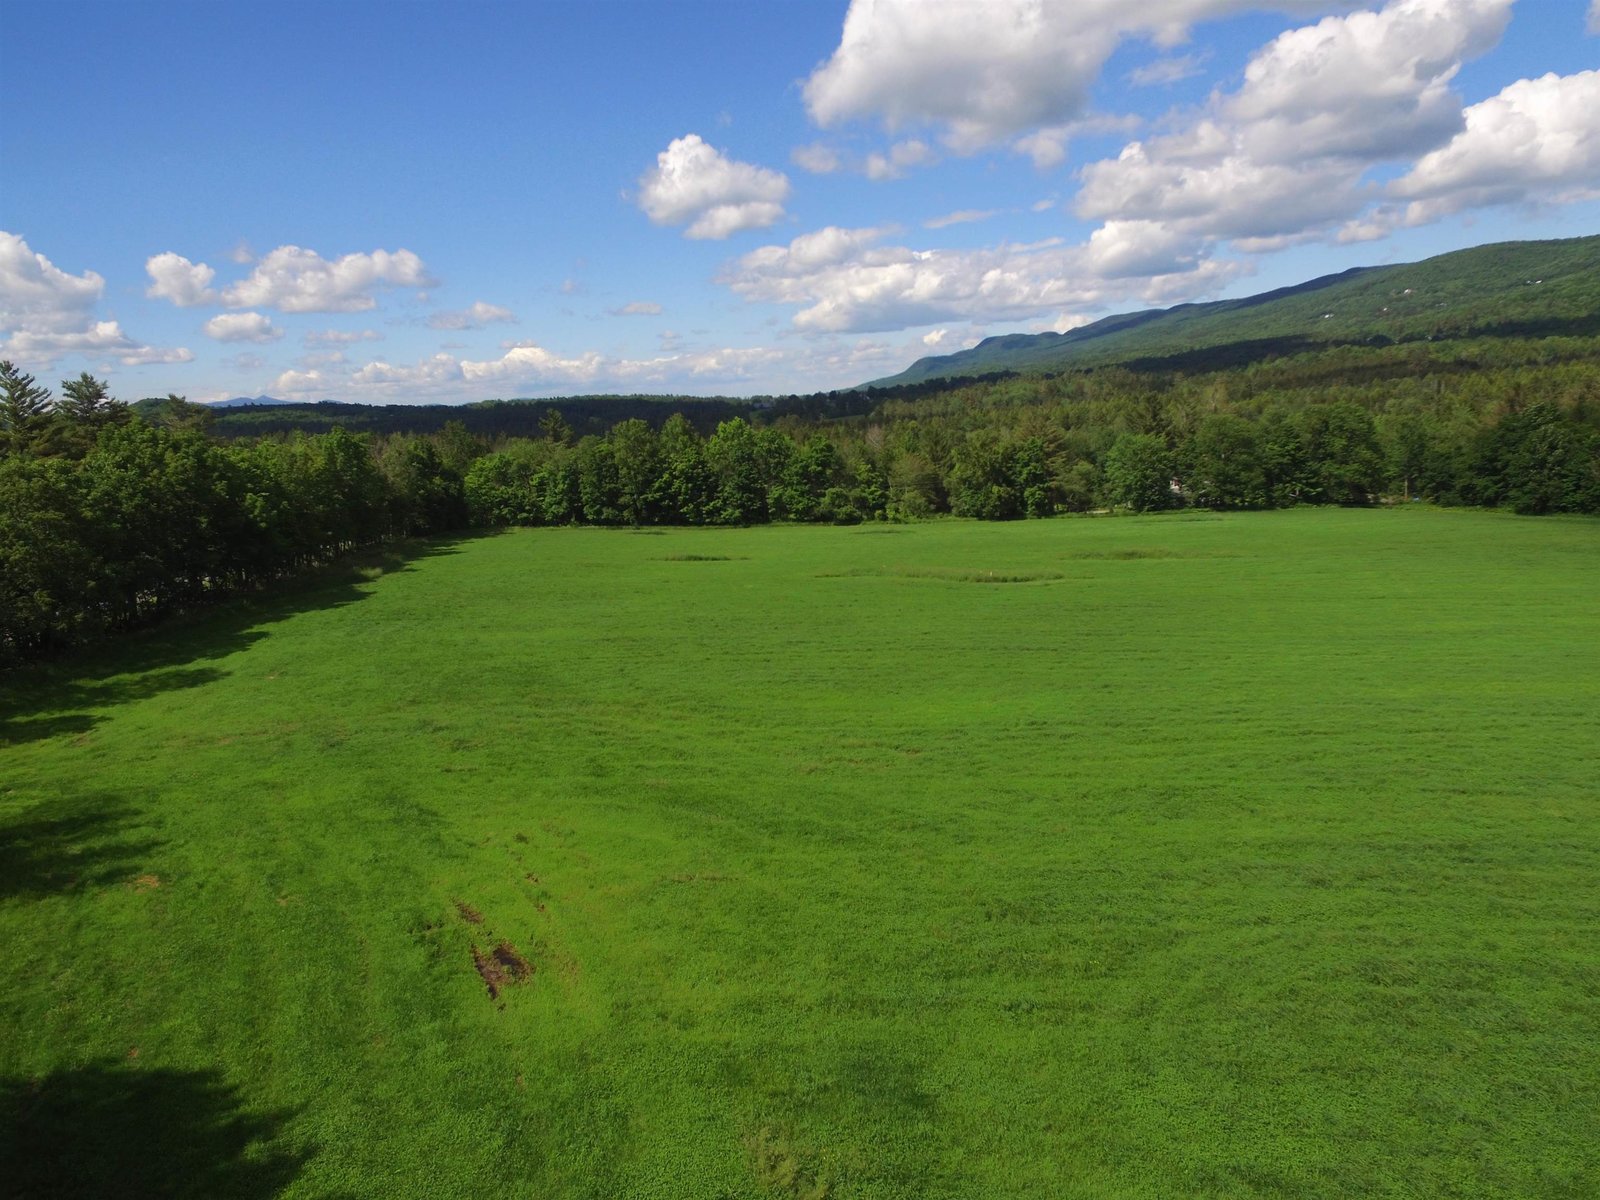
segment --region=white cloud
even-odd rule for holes
[[[1042,243],[960,251],[914,249],[878,244],[886,231],[829,229],[795,239],[787,246],[765,246],[728,265],[718,280],[747,300],[798,306],[793,326],[808,333],[888,331],[944,322],[1022,320],[1050,311],[1096,310],[1133,297],[1153,304],[1171,297],[1193,298],[1210,293],[1239,270],[1236,265],[1203,258],[1189,242],[1168,237],[1137,260],[1133,250],[1108,237],[1079,247],[1054,239]]]
[[[856,119],[878,119],[891,130],[930,124],[942,126],[944,143],[959,152],[969,152],[1045,126],[1065,124],[1085,114],[1089,90],[1109,56],[1127,36],[1149,36],[1165,47],[1178,43],[1191,23],[1263,6],[1256,0],[1011,0],[946,0],[852,0],[835,53],[806,82],[803,95],[812,119],[825,128]],[[1323,12],[1351,6],[1328,0],[1280,0],[1268,6],[1287,11]]]
[[[1243,148],[1258,162],[1297,163],[1329,155],[1370,162],[1415,155],[1440,144],[1462,128],[1461,99],[1448,87],[1463,61],[1485,53],[1498,42],[1509,20],[1513,0],[1397,0],[1376,12],[1358,12],[1283,33],[1250,59],[1242,88],[1224,104],[1225,115],[1240,129]]]
[[[1074,210],[1085,219],[1165,220],[1179,222],[1212,238],[1271,236],[1351,216],[1365,203],[1355,189],[1356,173],[1341,164],[1297,166],[1259,163],[1237,148],[1228,130],[1207,121],[1193,133],[1129,144],[1117,159],[1092,164],[1083,171],[1083,185],[1074,202]]]
[[[273,325],[269,317],[257,312],[219,314],[204,323],[203,332],[212,339],[223,342],[239,342],[266,343],[283,338],[283,330]]]
[[[26,366],[49,367],[63,356],[113,357],[125,366],[193,361],[192,352],[181,348],[156,348],[139,343],[127,335],[116,320],[96,320],[94,311],[106,287],[102,276],[90,270],[76,276],[61,270],[42,254],[34,252],[21,236],[0,230],[0,331],[9,335],[0,345],[0,357],[11,358]]]
[[[462,361],[459,365],[461,375],[469,382],[512,378],[545,382],[590,382],[599,374],[603,361],[602,356],[592,351],[573,358],[564,358],[532,342],[521,342],[508,347],[500,359],[485,361]]]
[[[1588,33],[1600,35],[1600,0],[1592,0],[1588,15],[1587,24]]]
[[[140,344],[126,335],[117,321],[97,321],[82,329],[58,331],[19,328],[0,348],[0,357],[14,358],[23,364],[49,366],[63,356],[78,355],[95,358],[113,357],[124,366],[186,363],[194,360],[194,354],[186,348],[159,348]]]
[[[508,309],[481,301],[477,301],[467,309],[459,311],[449,311],[432,314],[427,321],[428,327],[439,330],[465,330],[482,328],[495,323],[515,323],[516,316]]]
[[[269,391],[280,397],[300,397],[315,394],[325,398],[333,381],[324,376],[318,368],[309,370],[289,370],[281,373],[270,386]]]
[[[223,293],[223,303],[230,308],[274,308],[283,312],[352,312],[370,310],[377,305],[372,292],[381,287],[428,288],[436,285],[418,256],[407,250],[347,254],[335,260],[326,260],[313,251],[286,244],[261,257],[250,276],[229,286]]]
[[[1132,116],[1114,116],[1102,114],[1063,124],[1044,127],[1013,141],[1010,148],[1031,158],[1035,167],[1040,170],[1048,170],[1066,161],[1068,145],[1073,138],[1088,134],[1113,133],[1132,134],[1140,125],[1139,118]]]
[[[932,165],[938,161],[937,155],[920,139],[909,139],[892,145],[887,154],[875,152],[868,155],[863,166],[864,173],[870,180],[881,181],[902,178],[911,167]]]
[[[104,291],[104,279],[92,270],[77,277],[62,271],[43,255],[35,253],[20,236],[0,230],[0,329],[47,328],[84,324]]]
[[[611,311],[611,315],[622,316],[651,316],[660,315],[663,310],[661,305],[653,302],[639,301],[633,301]]]
[[[959,224],[985,221],[997,215],[998,210],[978,210],[969,209],[956,211],[926,220],[922,223],[924,228],[935,230]]]
[[[841,157],[835,149],[821,142],[817,142],[792,149],[790,156],[792,163],[813,174],[829,174],[838,171],[842,165]]]
[[[657,225],[687,225],[685,236],[694,239],[723,239],[740,230],[768,227],[785,217],[783,205],[790,191],[789,179],[781,172],[729,159],[694,133],[674,140],[657,157],[657,165],[640,178],[639,208]]]
[[[217,302],[217,294],[211,286],[215,276],[214,269],[204,264],[196,264],[184,257],[172,252],[165,252],[147,259],[146,268],[152,282],[146,293],[148,297],[166,299],[180,307],[190,307]]]
[[[1496,95],[1465,110],[1465,129],[1446,145],[1422,157],[1391,189],[1395,196],[1411,201],[1405,212],[1406,224],[1417,224],[1469,208],[1528,201],[1589,198],[1600,194],[1600,70],[1565,76],[1553,74],[1515,82]]]
[[[1380,10],[1331,17],[1277,37],[1252,56],[1238,92],[1214,94],[1206,107],[1168,134],[1127,144],[1119,156],[1087,165],[1073,208],[1079,216],[1109,222],[1142,222],[1152,240],[1199,245],[1224,239],[1246,254],[1272,251],[1343,226],[1346,240],[1367,235],[1361,215],[1379,195],[1365,174],[1380,163],[1411,158],[1447,141],[1464,126],[1460,99],[1449,86],[1465,58],[1489,50],[1505,29],[1512,0],[1395,0]]]

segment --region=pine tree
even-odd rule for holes
[[[51,394],[48,389],[38,386],[33,376],[23,373],[9,360],[0,360],[0,454],[21,454],[33,452],[48,433],[51,415]]]

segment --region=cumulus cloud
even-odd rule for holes
[[[1242,88],[1224,106],[1225,115],[1236,124],[1245,150],[1258,162],[1297,163],[1329,155],[1355,158],[1367,162],[1415,155],[1438,145],[1462,128],[1461,100],[1448,86],[1464,61],[1492,49],[1506,29],[1514,0],[1398,0],[1377,12],[1358,12],[1286,32],[1250,59]]]
[[[152,281],[146,292],[148,297],[165,299],[182,308],[214,303],[218,296],[211,286],[215,273],[214,269],[204,264],[197,264],[171,251],[150,257],[146,263],[146,270]]]
[[[770,226],[785,217],[784,205],[790,191],[789,179],[781,172],[731,159],[693,133],[673,141],[657,157],[657,165],[640,178],[638,204],[653,223],[660,225],[686,225],[685,236],[694,239],[723,239],[738,231]]]
[[[726,267],[719,280],[747,300],[797,306],[793,326],[809,333],[876,332],[954,321],[1022,320],[1050,311],[1083,311],[1135,298],[1154,304],[1179,295],[1187,298],[1210,293],[1237,272],[1238,266],[1206,258],[1190,242],[1170,237],[1137,251],[1131,244],[1139,231],[1128,230],[1126,241],[1111,235],[1078,247],[1054,238],[1034,245],[1009,245],[977,250],[921,250],[882,244],[883,229],[827,229],[795,239],[787,246],[763,246]]]
[[[20,236],[0,230],[0,329],[48,328],[84,324],[104,291],[104,279],[92,270],[76,276],[62,271],[43,255],[35,253]]]
[[[937,155],[920,139],[909,139],[893,144],[887,153],[874,152],[868,155],[863,166],[864,173],[870,180],[879,181],[902,178],[913,167],[930,165],[938,161]]]
[[[599,373],[603,362],[602,355],[592,351],[570,358],[564,358],[532,342],[520,342],[508,347],[500,359],[484,361],[461,361],[459,367],[462,377],[471,382],[500,379],[536,379],[542,382],[591,382]]]
[[[1258,162],[1236,146],[1228,131],[1208,122],[1190,135],[1129,144],[1117,159],[1091,164],[1083,173],[1083,185],[1074,202],[1074,210],[1085,219],[1118,219],[1180,222],[1190,229],[1215,238],[1260,237],[1292,232],[1349,216],[1362,206],[1366,197],[1355,188],[1358,172],[1343,164],[1293,166]]]
[[[292,245],[282,245],[257,261],[251,275],[218,292],[212,288],[214,269],[169,251],[152,257],[145,266],[153,282],[146,294],[182,306],[218,303],[233,309],[270,308],[284,313],[368,311],[377,305],[373,292],[380,288],[437,286],[417,255],[407,250],[347,254],[335,260],[324,259],[316,252]]]
[[[616,309],[610,310],[612,315],[619,316],[651,316],[660,315],[663,310],[661,305],[653,302],[635,301],[626,304]]]
[[[1016,139],[1011,144],[1012,149],[1031,158],[1035,167],[1043,171],[1058,166],[1066,160],[1069,143],[1075,137],[1087,134],[1106,133],[1133,133],[1141,122],[1134,116],[1111,116],[1102,114],[1061,125],[1048,126]]]
[[[94,358],[113,357],[124,366],[185,363],[193,361],[194,354],[186,348],[160,348],[141,344],[124,333],[117,321],[94,321],[85,328],[74,330],[17,329],[0,347],[0,355],[31,365],[49,366],[62,356],[79,355]]]
[[[0,332],[8,335],[0,344],[0,355],[28,366],[47,367],[63,356],[113,357],[125,366],[193,361],[192,352],[181,348],[156,348],[139,343],[124,332],[117,321],[96,320],[95,309],[106,287],[102,276],[90,270],[76,276],[61,270],[42,254],[34,252],[21,236],[0,230]]]
[[[283,338],[283,331],[272,324],[270,318],[257,312],[219,314],[204,323],[203,332],[212,339],[223,342],[267,343]]]
[[[375,308],[374,290],[384,287],[428,288],[437,285],[417,255],[408,250],[351,253],[334,260],[323,259],[317,252],[286,244],[261,257],[250,276],[226,288],[222,302],[229,308],[271,307],[283,312],[354,312]]]
[[[456,331],[483,328],[494,323],[515,323],[516,316],[507,308],[478,301],[465,310],[440,312],[431,315],[426,322],[431,329]]]
[[[1200,243],[1223,240],[1250,254],[1282,248],[1342,225],[1347,239],[1361,236],[1362,214],[1380,195],[1365,173],[1380,163],[1413,158],[1449,141],[1464,125],[1461,102],[1450,86],[1463,61],[1492,47],[1504,31],[1513,0],[1395,0],[1382,9],[1334,16],[1278,36],[1252,56],[1237,92],[1214,94],[1207,106],[1168,134],[1128,143],[1117,157],[1086,165],[1073,207],[1081,218],[1106,221],[1105,245],[1121,240],[1111,222],[1139,222],[1153,240]]]
[[[1405,214],[1407,224],[1418,224],[1469,208],[1529,201],[1586,199],[1600,194],[1600,71],[1588,71],[1569,76],[1549,75],[1513,83],[1496,95],[1465,110],[1465,128],[1447,144],[1422,157],[1390,190],[1397,197],[1410,201]]]
[[[993,0],[931,4],[924,0],[852,0],[835,53],[806,82],[803,95],[812,119],[825,128],[856,119],[876,119],[892,130],[923,125],[942,125],[945,144],[966,153],[1047,126],[1065,124],[1085,114],[1090,88],[1113,50],[1128,36],[1149,36],[1165,47],[1179,42],[1190,24],[1261,6],[1256,0],[1079,0]],[[1270,7],[1310,13],[1351,6],[1325,0],[1279,0]]]

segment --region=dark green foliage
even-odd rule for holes
[[[114,418],[93,429],[86,453],[46,457],[26,452],[0,457],[0,665],[48,655],[104,634],[141,626],[172,612],[252,589],[385,538],[459,528],[468,520],[463,485],[427,439],[397,439],[375,451],[368,441],[340,431],[282,442],[218,445],[184,421],[117,423]]]
[[[1540,403],[1505,418],[1481,437],[1472,472],[1477,503],[1509,506],[1517,512],[1530,515],[1600,511],[1600,432],[1565,420],[1549,405]]]
[[[1112,505],[1136,512],[1151,512],[1171,507],[1175,501],[1172,489],[1173,464],[1164,442],[1153,435],[1128,433],[1121,436],[1107,453],[1104,466],[1106,496]]]
[[[33,376],[23,373],[9,360],[0,360],[0,454],[31,454],[47,449],[53,427],[51,419],[52,397],[48,389],[38,385]]]
[[[741,418],[734,418],[719,425],[706,445],[706,458],[717,486],[707,514],[710,521],[716,524],[739,525],[763,522],[768,519],[766,467],[761,445],[753,428]]]

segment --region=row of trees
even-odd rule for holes
[[[135,418],[90,376],[64,384],[61,403],[8,362],[0,365],[0,606],[0,664],[35,658],[114,632],[149,623],[173,611],[255,588],[385,538],[459,528],[467,522],[459,474],[445,466],[433,440],[391,438],[380,447],[344,432],[222,445],[206,437],[192,406],[177,400],[157,423]]]
[[[1533,404],[1464,435],[1428,413],[1403,406],[1376,416],[1353,401],[1338,401],[1295,409],[1278,404],[1253,419],[1228,410],[1201,415],[1181,437],[1151,421],[1145,428],[1069,427],[1045,409],[975,410],[960,417],[909,418],[889,423],[837,423],[822,427],[794,421],[759,427],[734,417],[703,439],[677,414],[658,431],[642,420],[623,421],[603,437],[511,441],[472,462],[465,472],[465,495],[473,524],[746,524],[776,521],[903,520],[945,514],[996,521],[1104,509],[1151,511],[1183,506],[1217,509],[1255,509],[1310,504],[1363,505],[1383,497],[1511,507],[1523,513],[1600,512],[1600,433],[1548,404]]]
[[[1351,357],[1348,348],[1198,377],[1144,375],[1119,369],[998,379],[881,400],[867,413],[837,403],[817,417],[795,403],[754,420],[632,417],[581,438],[559,411],[541,409],[537,437],[490,440],[454,422],[429,436],[302,432],[218,442],[213,411],[174,396],[126,407],[90,374],[62,382],[60,399],[9,363],[0,363],[0,663],[32,658],[187,607],[264,585],[358,547],[389,538],[509,524],[747,524],[775,521],[907,520],[945,513],[994,521],[1105,509],[1150,511],[1187,505],[1218,509],[1370,503],[1380,497],[1508,507],[1524,513],[1600,512],[1600,346],[1592,339],[1552,339],[1417,359],[1415,347]]]

